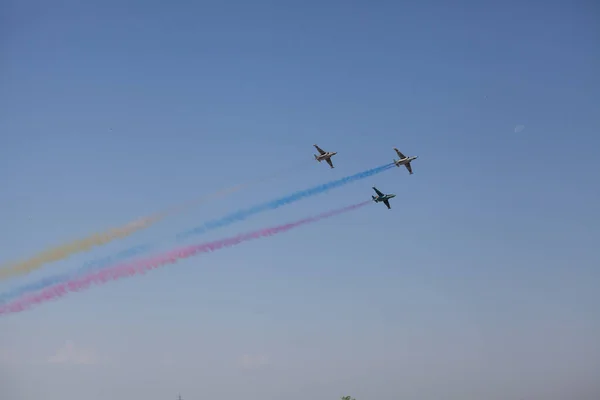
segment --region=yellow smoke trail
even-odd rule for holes
[[[72,254],[84,252],[95,246],[101,246],[114,240],[126,237],[140,230],[145,229],[169,216],[181,213],[202,203],[217,198],[233,193],[242,189],[276,177],[298,167],[297,165],[293,165],[289,168],[283,169],[265,178],[261,178],[251,182],[234,186],[206,195],[182,205],[177,206],[162,212],[146,217],[135,220],[121,227],[116,228],[100,233],[96,233],[85,238],[76,240],[44,251],[31,258],[16,263],[8,266],[2,266],[0,269],[0,281],[12,277],[20,275],[24,275],[40,268],[45,264],[68,258]]]
[[[126,237],[140,230],[145,229],[167,217],[173,215],[180,213],[211,199],[220,197],[237,191],[248,185],[238,185],[231,188],[224,189],[215,193],[207,195],[183,205],[146,217],[135,220],[121,227],[111,229],[107,231],[93,234],[85,238],[76,240],[44,251],[29,259],[14,264],[9,266],[3,266],[0,270],[0,280],[4,280],[11,277],[26,274],[40,268],[46,264],[64,259],[75,253],[84,252],[95,246],[101,246],[114,240]]]

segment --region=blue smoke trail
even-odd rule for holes
[[[24,285],[6,293],[0,295],[0,303],[3,303],[9,300],[20,296],[25,293],[41,290],[47,287],[69,280],[76,274],[101,269],[120,260],[132,257],[150,250],[154,247],[150,245],[138,245],[122,251],[112,256],[108,256],[100,259],[89,261],[83,264],[83,266],[74,273],[66,273],[54,275],[29,284]]]
[[[284,205],[292,203],[307,197],[322,193],[349,183],[358,180],[377,174],[393,167],[395,163],[389,163],[382,166],[378,167],[327,183],[308,189],[296,192],[290,195],[244,210],[239,211],[217,220],[210,221],[201,226],[184,233],[177,235],[177,239],[183,239],[193,235],[201,234],[207,231],[228,225],[236,221],[242,220],[252,215],[268,210],[275,209]]]
[[[394,167],[394,163],[389,163],[378,167],[304,190],[296,192],[290,195],[243,210],[231,214],[216,220],[210,221],[199,227],[177,235],[177,239],[182,239],[216,229],[247,218],[255,214],[280,207],[287,204],[340,187],[344,185],[382,172]],[[112,256],[86,263],[76,271],[51,276],[30,284],[22,286],[0,296],[0,302],[5,302],[13,298],[18,297],[28,292],[37,291],[56,284],[73,279],[77,275],[102,268],[116,262],[151,250],[157,246],[147,244],[130,248]]]

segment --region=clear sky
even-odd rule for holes
[[[174,399],[180,392],[184,399],[327,400],[350,394],[360,400],[378,399],[447,400],[503,399],[588,400],[600,398],[599,188],[600,99],[600,6],[594,1],[415,2],[369,1],[77,1],[5,0],[0,5],[0,262],[22,259],[48,247],[120,224],[223,188],[265,177],[292,166],[285,174],[167,220],[133,236],[50,265],[26,277],[0,282],[3,291],[46,275],[72,270],[89,260],[138,244],[159,243],[166,249],[176,245],[175,235],[227,213],[392,161],[395,148],[420,158],[413,162],[414,176],[401,167],[197,237],[191,243],[274,225],[371,198],[373,186],[396,195],[389,211],[380,203],[278,236],[262,239],[69,296],[22,313],[0,317],[0,397],[13,400]],[[335,152],[335,170],[314,161],[312,143]]]

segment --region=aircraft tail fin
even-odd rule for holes
[[[375,200],[376,200],[376,197],[372,195],[372,199]]]
[[[319,161],[321,160],[318,160],[318,157],[315,153],[314,156],[315,160]]]

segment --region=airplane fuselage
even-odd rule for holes
[[[391,199],[397,196],[394,194],[387,194],[383,196],[372,196],[374,202],[381,202]]]
[[[319,155],[315,155],[315,159],[320,162],[324,160],[330,159],[333,156],[337,154],[337,152],[326,152],[326,153]]]
[[[418,158],[418,156],[412,156],[410,157],[406,157],[402,159],[396,160],[394,158],[394,161],[395,165],[399,167],[399,166],[407,164],[414,160]]]

